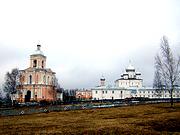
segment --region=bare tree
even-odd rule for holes
[[[154,86],[160,90],[164,90],[164,89],[169,91],[170,95],[171,106],[173,106],[173,92],[175,88],[175,87],[178,83],[180,72],[179,68],[180,64],[180,57],[177,59],[174,57],[170,47],[169,44],[167,37],[163,36],[162,41],[161,39],[160,50],[161,50],[159,54],[156,55],[155,60],[155,71]]]
[[[16,93],[17,78],[18,77],[19,71],[17,68],[13,68],[15,69],[12,69],[11,73],[9,72],[6,73],[5,78],[4,88],[4,92],[6,92],[6,98],[9,99],[10,99],[10,94]]]
[[[0,90],[0,100],[4,99],[3,98],[3,97],[1,89]]]
[[[163,85],[161,76],[159,71],[160,71],[159,67],[155,66],[154,80],[153,84],[153,88],[155,88],[155,93],[154,94],[159,97],[163,96],[162,95],[162,91],[164,90],[164,85]]]

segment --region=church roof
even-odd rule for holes
[[[119,80],[143,80],[141,78],[137,79],[139,78],[131,78],[123,79],[125,78],[120,78],[116,80],[115,81],[115,82]]]
[[[31,72],[36,71],[37,72],[41,71],[50,73],[55,74],[55,72],[54,72],[49,68],[44,69],[40,68],[33,68],[29,67],[29,68],[22,70],[19,71],[26,72],[24,71]]]
[[[41,49],[41,45],[37,45],[37,49],[34,51],[32,55],[43,55],[44,57],[44,53],[41,51],[40,47]]]

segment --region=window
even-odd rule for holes
[[[47,84],[49,84],[49,75],[47,79]]]
[[[107,90],[106,93],[107,95]]]
[[[54,85],[54,78],[52,76],[51,84]]]
[[[30,75],[29,78],[29,84],[32,84],[32,75]]]
[[[34,60],[33,63],[33,67],[37,67],[37,60]]]
[[[104,94],[104,91],[101,92]]]
[[[99,91],[96,91],[96,95],[98,92]]]
[[[122,90],[121,93],[122,95]]]
[[[44,61],[42,61],[42,68],[44,68]]]
[[[114,91],[111,92],[114,93]]]
[[[43,81],[45,85],[46,83],[46,76],[44,74]]]

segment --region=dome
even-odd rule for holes
[[[128,73],[126,72],[124,72],[123,75],[128,75]]]
[[[34,55],[44,55],[42,51],[40,50],[35,50],[33,54]]]
[[[127,69],[128,70],[135,70],[135,68],[130,64]]]
[[[141,72],[136,72],[136,75],[141,75]]]
[[[42,51],[40,50],[41,46],[42,45],[37,45],[37,50],[34,51],[32,55],[44,55]]]
[[[105,78],[102,74],[102,78],[101,76],[100,80],[105,80]]]

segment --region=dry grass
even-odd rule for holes
[[[59,112],[54,112],[37,114],[29,115],[16,116],[2,117],[0,119],[0,134],[173,134],[180,134],[180,103],[177,103],[173,109],[169,108],[169,104],[163,104],[145,105],[133,106],[114,108],[87,110],[82,110]]]

